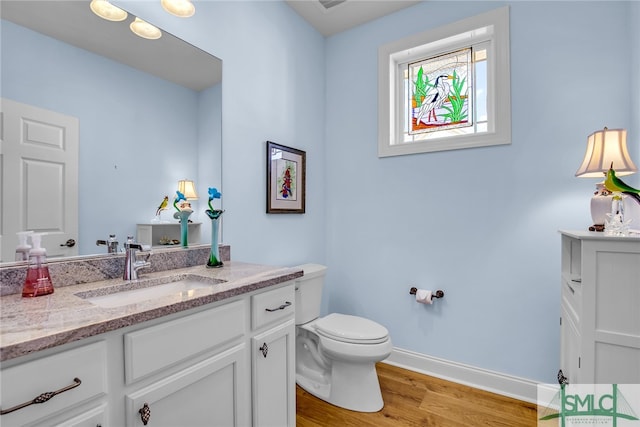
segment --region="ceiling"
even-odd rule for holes
[[[157,40],[146,40],[135,35],[127,28],[134,17],[130,14],[125,21],[117,22],[107,21],[93,14],[89,7],[90,0],[38,0],[1,0],[0,5],[0,14],[2,18],[40,33],[128,65],[137,69],[197,91],[202,90],[220,82],[222,77],[222,62],[217,58],[163,31],[162,37]]]
[[[124,63],[138,69],[195,90],[201,90],[221,81],[222,66],[219,60],[165,32],[159,40],[149,41],[133,35],[127,27],[132,20],[132,16],[121,22],[108,22],[94,15],[89,9],[89,0],[42,0],[36,1],[14,0],[1,0],[0,5],[0,14],[2,18],[78,47]],[[324,36],[330,36],[421,2],[421,0],[284,0],[291,7]],[[323,4],[337,4],[328,9]]]
[[[291,7],[324,36],[330,36],[384,16],[419,3],[424,0],[348,0],[344,1],[336,0],[284,0]],[[323,4],[337,4],[327,9]]]

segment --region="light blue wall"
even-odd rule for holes
[[[232,259],[286,265],[320,261],[330,266],[323,309],[367,316],[388,326],[396,347],[536,380],[553,381],[559,358],[559,228],[583,228],[589,225],[589,199],[596,182],[573,177],[584,153],[587,135],[603,126],[638,128],[637,118],[630,113],[632,99],[622,76],[630,76],[630,37],[638,34],[627,3],[591,2],[515,2],[511,4],[511,49],[513,145],[382,159],[377,159],[377,48],[382,44],[504,5],[498,2],[427,2],[324,40],[281,1],[200,2],[188,25],[149,4],[131,3],[131,10],[223,59],[223,185],[225,241],[232,246]],[[307,213],[303,215],[265,215],[265,139],[307,150]],[[417,305],[408,294],[409,285],[445,290],[446,298],[429,307]],[[634,139],[630,144],[635,163],[640,152]],[[595,94],[607,87],[604,105]]]
[[[217,129],[203,129],[198,133],[198,93],[40,34],[6,21],[2,21],[2,96],[24,103],[78,117],[80,126],[79,163],[79,252],[83,254],[102,252],[95,244],[97,239],[105,239],[113,232],[121,243],[130,235],[136,235],[135,224],[151,221],[164,194],[173,197],[178,179],[194,177],[198,170],[197,137],[207,138],[203,131],[214,132],[209,138],[219,139],[220,122]]]
[[[154,2],[120,2],[133,12],[223,59],[224,77],[222,87],[224,239],[232,246],[232,259],[288,266],[313,261],[330,266],[323,310],[363,315],[388,326],[396,347],[536,380],[551,382],[558,367],[559,265],[559,228],[583,228],[589,225],[589,198],[595,182],[573,177],[583,155],[587,135],[603,126],[638,128],[637,105],[632,118],[630,96],[624,82],[613,76],[629,76],[632,65],[627,54],[639,30],[632,25],[630,10],[638,16],[637,4],[601,2],[515,2],[511,4],[511,45],[513,144],[506,146],[377,159],[377,48],[381,44],[501,6],[498,2],[427,2],[325,40],[281,1],[197,1],[197,15],[185,21],[162,13]],[[303,215],[265,215],[265,143],[266,139],[307,151],[307,213]],[[416,304],[408,294],[409,285],[445,290],[447,297],[429,307]],[[604,106],[594,94],[604,86],[610,91]],[[637,145],[631,148],[637,164],[640,150]],[[632,61],[637,76],[638,55]]]
[[[631,66],[629,72],[626,77],[631,82],[630,99],[632,103],[631,110],[632,123],[629,130],[628,140],[634,148],[636,153],[640,152],[640,81],[637,76],[640,76],[640,24],[640,2],[634,1],[629,4],[630,11],[627,24],[630,32],[631,54]],[[635,188],[640,188],[640,174],[636,174],[632,177],[635,178]],[[629,176],[628,181],[633,184],[632,178]],[[636,166],[640,167],[637,163]]]
[[[511,52],[512,145],[378,159],[377,154],[377,50],[379,45],[505,5],[499,2],[433,2],[429,1],[328,39],[326,50],[326,176],[328,284],[324,309],[366,316],[388,326],[396,347],[530,379],[552,382],[559,366],[559,233],[560,228],[585,229],[590,223],[589,202],[596,180],[578,179],[573,176],[584,155],[587,135],[603,126],[633,128],[638,119],[631,116],[630,69],[629,53],[632,36],[629,2],[510,2]],[[432,306],[418,305],[408,293],[410,286],[445,290],[446,297]],[[640,164],[637,134],[630,144],[635,163]]]
[[[221,83],[200,92],[198,96],[199,105],[198,130],[197,166],[198,174],[195,181],[198,188],[200,199],[197,203],[198,220],[202,222],[201,231],[201,240],[210,244],[211,223],[204,212],[207,208],[208,188],[213,187],[221,190],[221,174],[222,134],[221,130],[222,124],[222,85]],[[213,204],[214,209],[219,209],[221,205],[218,199]]]
[[[231,259],[280,265],[294,265],[305,262],[325,262],[325,179],[324,132],[325,114],[324,39],[282,1],[196,1],[196,14],[187,20],[170,16],[159,7],[158,2],[116,1],[128,10],[223,59],[222,108],[223,136],[223,225],[224,241],[231,245]],[[266,140],[307,151],[306,211],[305,215],[266,215]]]

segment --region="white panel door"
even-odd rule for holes
[[[77,118],[1,98],[2,133],[1,159],[2,187],[2,203],[0,261],[14,261],[15,248],[18,243],[16,232],[28,230],[46,234],[41,241],[50,257],[77,255],[77,246],[64,246],[69,239],[78,240],[78,162],[79,122]]]

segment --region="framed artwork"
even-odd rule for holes
[[[306,163],[306,152],[297,149],[277,144],[267,140],[267,213],[305,213],[305,185]]]

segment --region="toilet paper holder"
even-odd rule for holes
[[[441,290],[436,290],[436,291],[432,293],[432,298],[443,298],[444,296],[444,292]],[[410,295],[414,295],[416,294],[418,289],[415,287],[411,287],[409,293]]]

